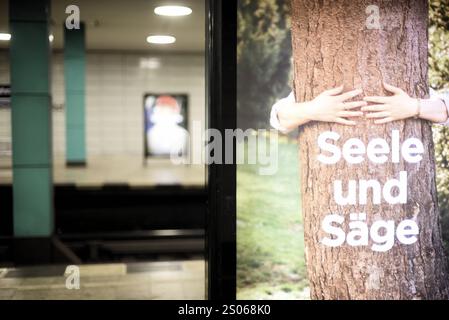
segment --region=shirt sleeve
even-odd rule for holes
[[[270,115],[270,123],[273,128],[279,131],[284,134],[286,134],[292,131],[286,128],[282,127],[279,121],[278,115],[278,111],[281,106],[286,104],[287,103],[293,103],[295,102],[295,98],[293,92],[291,92],[288,97],[282,99],[276,102],[272,107]]]
[[[449,93],[449,92],[441,93],[439,93],[432,89],[430,89],[430,94],[431,98],[434,98],[441,99],[445,105],[446,108],[449,116]],[[446,126],[449,126],[449,117],[448,118],[445,122],[439,123]]]

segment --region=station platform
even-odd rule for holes
[[[84,265],[80,266],[80,289],[67,289],[65,271],[67,266],[38,266],[19,268],[0,268],[0,300],[118,300],[205,300],[205,260],[192,260],[190,261],[179,261],[157,262]]]
[[[138,261],[151,261],[156,257],[166,254],[180,257],[176,259],[185,259],[184,255],[204,253],[204,239],[207,209],[206,170],[204,166],[174,166],[169,159],[149,159],[144,162],[140,156],[121,156],[96,156],[89,158],[87,167],[66,167],[64,158],[54,157],[54,236],[77,255],[85,263],[108,263],[126,260],[130,257],[137,257]],[[0,237],[0,269],[3,263],[16,260],[13,250],[13,196],[11,159],[1,157],[0,162]]]

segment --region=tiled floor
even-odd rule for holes
[[[43,300],[50,299],[64,300],[77,299],[94,299],[109,300],[116,299],[120,300],[129,299],[148,300],[152,299],[189,300],[203,300],[205,296],[205,263],[201,260],[195,261],[173,262],[159,262],[131,264],[94,265],[80,266],[80,289],[67,290],[66,283],[69,275],[64,275],[65,266],[53,267],[40,267],[16,269],[0,269],[0,300],[10,299],[14,300],[29,299]]]
[[[94,187],[106,184],[128,184],[135,187],[146,186],[164,185],[205,186],[206,176],[205,166],[199,165],[176,165],[171,163],[170,159],[148,159],[145,164],[143,159],[137,156],[116,155],[118,156],[93,156],[88,159],[88,166],[85,168],[66,168],[64,159],[59,157],[54,159],[54,182],[57,184],[75,184],[81,187]],[[0,159],[0,184],[10,184],[12,180],[11,160],[4,157]]]

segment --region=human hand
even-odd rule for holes
[[[347,119],[363,116],[363,112],[352,110],[354,109],[368,105],[365,101],[344,102],[359,95],[364,91],[358,89],[344,93],[342,93],[344,86],[325,91],[311,101],[307,109],[307,115],[310,120],[326,122],[333,122],[345,125],[356,125],[356,121]]]
[[[363,98],[367,102],[377,103],[362,108],[363,113],[367,111],[366,118],[371,119],[375,119],[374,124],[383,124],[399,120],[410,118],[415,116],[419,116],[419,108],[417,99],[413,99],[405,92],[402,89],[383,83],[385,89],[393,94],[393,96],[371,96]]]

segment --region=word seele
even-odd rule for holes
[[[317,159],[324,164],[330,165],[338,163],[342,157],[350,164],[359,164],[365,161],[365,154],[372,163],[377,164],[385,164],[390,158],[386,155],[390,155],[392,163],[396,164],[400,163],[400,155],[407,163],[419,163],[422,159],[422,155],[424,151],[424,147],[421,141],[416,138],[410,138],[403,142],[402,147],[400,144],[400,136],[398,130],[392,130],[391,146],[385,139],[378,138],[371,140],[366,147],[362,140],[355,138],[350,139],[345,142],[341,151],[338,146],[328,143],[327,140],[339,141],[340,135],[335,132],[325,132],[319,136],[318,141],[319,148],[332,154],[328,156],[320,154]]]
[[[343,228],[347,222],[344,216],[335,214],[327,215],[322,222],[322,230],[330,236],[321,239],[321,243],[329,247],[339,247],[345,243],[350,246],[368,246],[370,238],[373,243],[371,250],[379,252],[388,252],[393,246],[396,238],[400,244],[411,245],[418,241],[419,228],[416,221],[407,219],[399,222],[397,226],[394,219],[373,221],[372,226],[368,226],[366,213],[351,214],[348,228]],[[371,140],[366,146],[361,139],[352,138],[347,140],[341,148],[327,141],[337,142],[340,138],[340,134],[333,132],[324,132],[318,138],[318,147],[327,154],[320,154],[317,160],[326,165],[334,165],[343,159],[350,164],[361,164],[367,159],[374,164],[386,164],[389,160],[395,164],[400,163],[401,159],[409,163],[418,163],[423,160],[424,146],[419,139],[411,138],[404,141],[401,146],[399,130],[393,130],[390,144],[384,139],[378,138]],[[406,170],[399,173],[399,179],[390,179],[382,187],[380,182],[374,179],[368,180],[348,180],[346,196],[343,195],[343,180],[334,181],[334,201],[341,206],[368,205],[368,191],[372,189],[372,204],[380,206],[382,198],[390,205],[406,204],[408,200],[407,188],[408,176]],[[343,229],[350,229],[347,235]]]

